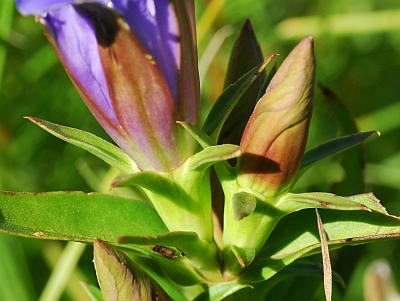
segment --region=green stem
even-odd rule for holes
[[[73,242],[68,242],[51,275],[38,301],[54,301],[59,300],[78,262],[86,247],[86,245],[81,243]]]
[[[2,79],[6,58],[7,51],[6,48],[5,41],[8,37],[11,31],[12,21],[13,20],[14,4],[12,0],[2,0],[0,3],[0,86],[1,88]]]

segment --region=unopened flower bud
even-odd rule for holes
[[[315,64],[313,40],[310,36],[300,42],[292,51],[282,64],[271,81],[265,93],[258,103],[245,128],[240,145],[243,155],[239,165],[240,171],[239,184],[244,187],[249,188],[268,197],[272,197],[284,191],[290,186],[299,166],[305,148],[312,111],[312,104],[315,73]]]

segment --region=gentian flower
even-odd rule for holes
[[[17,6],[24,15],[38,15],[48,30],[47,34],[71,79],[90,110],[113,140],[133,158],[141,169],[167,170],[178,166],[189,154],[185,135],[179,134],[175,121],[180,120],[197,123],[199,88],[193,0],[93,0],[89,1],[75,0],[17,0]]]

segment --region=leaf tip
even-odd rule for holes
[[[36,124],[40,124],[41,122],[42,121],[38,118],[31,116],[23,116],[23,119],[25,119],[32,122]]]

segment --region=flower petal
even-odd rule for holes
[[[178,71],[180,67],[180,59],[179,30],[175,12],[169,0],[113,0],[114,8],[122,13],[126,21],[129,25],[136,36],[145,48],[155,59],[167,80],[173,96],[176,101],[178,101]]]
[[[199,93],[199,81],[197,61],[197,51],[194,12],[194,0],[112,0],[115,9],[121,12],[134,33],[138,39],[145,48],[154,58],[166,78],[173,97],[178,107],[178,119],[196,123],[198,119]]]
[[[127,143],[127,139],[118,126],[118,121],[111,104],[108,87],[99,55],[98,44],[94,28],[89,19],[80,13],[77,8],[71,5],[66,5],[47,14],[44,20],[50,32],[48,36],[55,48],[59,57],[81,96],[92,113],[115,142],[123,148],[128,148]]]
[[[107,0],[85,0],[87,1],[79,0],[16,0],[16,5],[20,12],[25,15],[41,15],[51,11],[56,10],[60,8],[65,5],[71,4],[75,4],[87,2],[95,2],[103,4],[107,4]]]
[[[175,167],[182,161],[177,153],[175,137],[175,105],[167,82],[154,61],[122,19],[116,18],[118,29],[112,42],[108,44],[100,44],[100,54],[110,92],[113,107],[120,125],[127,133],[136,146],[134,150],[127,150],[135,160],[141,169],[150,169],[163,170]],[[99,20],[100,25],[104,24],[97,15],[95,19]]]

